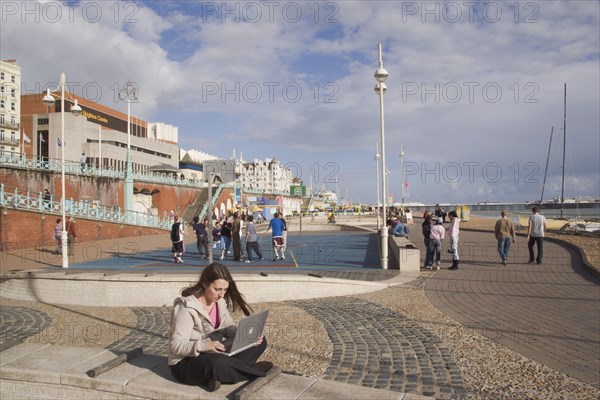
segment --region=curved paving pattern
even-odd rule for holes
[[[441,344],[437,337],[401,314],[376,304],[347,297],[322,299],[315,301],[295,301],[290,303],[303,309],[320,320],[324,325],[333,343],[333,358],[323,378],[342,382],[402,392],[411,392],[443,399],[466,397],[467,393],[461,374],[447,347]]]
[[[136,327],[126,335],[114,342],[110,344],[107,348],[114,351],[125,352],[132,350],[138,347],[142,347],[145,354],[161,356],[167,356],[168,352],[168,337],[170,326],[170,307],[131,307],[137,318]]]
[[[45,313],[34,309],[23,307],[8,307],[2,306],[0,309],[0,343],[4,343],[9,341],[28,338],[46,330],[50,325],[52,321],[50,317]]]
[[[543,265],[527,264],[527,251],[524,238],[520,237],[506,267],[500,265],[496,255],[490,251],[489,243],[494,243],[493,234],[466,232],[462,231],[460,239],[471,245],[461,255],[461,265],[458,271],[441,270],[434,274],[426,284],[425,294],[435,307],[460,323],[525,356],[596,387],[600,387],[600,280],[583,266],[580,255],[571,249],[551,241],[545,240]]]

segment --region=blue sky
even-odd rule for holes
[[[600,196],[600,84],[599,1],[485,2],[396,1],[278,2],[116,1],[42,2],[3,1],[1,5],[0,58],[19,60],[25,92],[57,80],[63,69],[69,81],[77,83],[74,93],[85,96],[84,87],[101,87],[99,102],[123,110],[123,104],[114,102],[114,87],[130,79],[140,86],[140,101],[131,108],[134,114],[149,121],[160,121],[179,126],[180,146],[226,157],[243,152],[244,160],[275,158],[290,166],[307,185],[311,171],[315,176],[313,187],[335,189],[335,176],[339,177],[340,194],[354,202],[376,202],[375,142],[380,142],[379,100],[374,91],[378,41],[383,44],[383,63],[389,74],[384,102],[388,188],[395,202],[401,198],[400,145],[405,150],[404,163],[409,189],[405,200],[425,203],[534,200],[540,197],[551,127],[555,129],[545,194],[546,199],[559,195],[562,157],[563,85],[567,84],[567,143],[566,196]]]

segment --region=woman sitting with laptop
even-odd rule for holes
[[[232,356],[225,355],[226,348],[224,343],[213,335],[217,330],[224,339],[234,337],[237,329],[228,308],[232,311],[239,309],[248,317],[251,309],[237,288],[236,284],[227,268],[219,263],[213,263],[204,269],[198,282],[194,285],[183,290],[181,296],[175,299],[171,315],[171,324],[169,338],[168,364],[175,379],[189,385],[206,384],[210,392],[218,390],[221,383],[231,384],[263,376],[273,367],[273,363],[266,361],[256,362],[266,349],[267,344],[262,335],[258,337],[257,345]]]

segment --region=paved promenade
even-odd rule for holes
[[[600,388],[600,279],[582,264],[580,255],[572,249],[551,241],[545,241],[543,265],[527,264],[528,254],[524,237],[519,237],[511,252],[508,265],[502,267],[496,254],[493,234],[462,231],[461,236],[461,265],[458,271],[441,270],[429,279],[425,288],[426,295],[435,307],[462,324],[525,356],[582,381]]]
[[[446,315],[481,334],[525,356],[600,389],[600,281],[586,270],[577,254],[568,248],[547,241],[544,265],[528,265],[523,237],[512,250],[508,267],[498,263],[492,233],[461,231],[461,268],[457,271],[442,270],[425,275],[407,284],[423,289],[430,302]],[[448,346],[431,331],[404,315],[379,304],[344,295],[318,300],[292,300],[287,303],[305,311],[322,323],[333,346],[333,354],[322,378],[323,382],[330,382],[384,391],[371,393],[356,391],[344,392],[343,385],[335,388],[340,395],[327,398],[360,398],[368,395],[377,398],[392,398],[381,393],[396,393],[396,399],[407,393],[446,399],[467,398],[467,385]],[[169,307],[130,307],[137,320],[135,329],[111,342],[105,348],[114,352],[123,352],[142,346],[147,355],[164,358],[168,331]],[[262,268],[270,273],[306,274],[315,272],[325,277],[389,282],[393,285],[408,281],[394,278],[395,272],[358,267],[358,263],[371,263],[373,240],[367,240],[363,246],[355,244],[363,256],[333,258],[328,266],[303,270],[292,265],[271,265],[253,266],[252,272],[256,273]],[[0,328],[2,332],[0,343],[6,343],[15,338],[25,339],[52,325],[52,317],[32,307],[8,306],[2,301]],[[144,254],[166,253],[167,234],[155,237],[126,239],[98,244],[104,251],[113,255],[109,268],[116,272],[149,274],[136,262],[124,263],[122,256],[134,247],[142,263]],[[48,268],[58,264],[47,250],[2,256],[2,271]],[[74,258],[74,271],[79,263],[85,271],[86,256],[81,248]],[[189,273],[197,274],[202,267],[189,265]],[[233,266],[234,274],[240,274],[245,266]],[[307,387],[319,388],[317,381],[312,380]],[[293,386],[289,381],[271,386]],[[355,268],[341,267],[344,262],[353,264]],[[420,234],[416,244],[421,245]],[[336,296],[334,290],[327,295]]]

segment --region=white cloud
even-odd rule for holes
[[[568,83],[569,134],[572,138],[573,159],[583,168],[581,181],[572,184],[598,194],[598,161],[599,53],[598,2],[521,2],[516,24],[514,11],[502,3],[502,18],[493,24],[478,14],[473,21],[448,22],[448,15],[437,23],[421,9],[415,14],[405,4],[423,6],[425,2],[343,2],[318,4],[320,13],[314,15],[316,3],[303,3],[304,19],[293,24],[275,12],[273,22],[264,17],[254,23],[228,22],[202,18],[200,5],[192,2],[142,3],[82,2],[73,8],[74,20],[32,22],[19,15],[7,16],[0,27],[1,58],[18,58],[27,91],[35,88],[34,82],[55,82],[63,69],[69,81],[80,83],[80,88],[93,83],[102,87],[102,103],[122,109],[114,100],[115,89],[129,78],[140,86],[140,100],[133,112],[145,118],[168,118],[169,113],[183,113],[180,139],[194,143],[200,137],[221,137],[215,148],[261,145],[265,152],[274,147],[281,156],[301,158],[300,151],[320,155],[335,148],[342,170],[355,171],[356,154],[363,150],[370,170],[374,143],[379,140],[379,103],[374,91],[373,73],[377,65],[377,42],[382,41],[384,66],[390,73],[385,101],[386,145],[394,154],[402,143],[408,159],[428,167],[436,163],[497,161],[509,175],[511,164],[543,163],[551,125],[557,134],[562,124],[562,84]],[[514,198],[540,192],[533,184],[480,181],[436,187],[429,177],[411,188],[413,198],[425,193],[453,198],[471,194],[475,197],[497,196]],[[287,85],[289,90],[302,88],[301,99],[292,98],[281,90]],[[90,24],[96,4],[102,4],[102,18]],[[209,124],[213,114],[232,124]],[[398,161],[395,153],[388,161],[397,168]],[[496,103],[493,95],[499,87],[502,95]],[[357,188],[366,199],[372,191]],[[334,62],[316,64],[311,57]],[[361,179],[360,175],[346,178],[348,183]],[[140,4],[138,9],[125,9],[128,4]],[[256,102],[257,89],[263,92]]]

